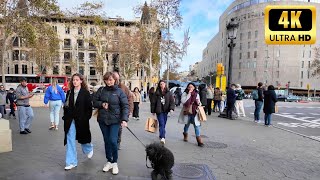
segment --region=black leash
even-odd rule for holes
[[[135,138],[146,148],[146,145],[133,133],[131,129],[127,126],[126,128],[130,131]],[[153,167],[149,167],[147,163],[148,159],[148,157],[146,154],[146,166],[147,168],[151,168]]]

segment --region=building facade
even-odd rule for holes
[[[309,68],[314,57],[314,47],[319,47],[320,29],[320,14],[317,12],[317,40],[316,44],[310,45],[267,45],[264,40],[265,36],[264,15],[266,5],[312,5],[316,7],[316,11],[320,13],[320,0],[288,0],[284,1],[276,0],[235,0],[224,12],[219,19],[219,32],[207,43],[207,47],[202,51],[202,61],[199,62],[197,71],[200,78],[207,76],[210,72],[216,71],[216,63],[222,63],[225,67],[225,74],[228,74],[229,52],[228,43],[229,43],[226,26],[233,17],[239,24],[236,39],[233,41],[237,44],[233,50],[233,60],[232,75],[233,83],[238,83],[245,87],[252,88],[256,86],[258,82],[263,82],[269,85],[271,84],[277,87],[285,88],[289,81],[290,88],[297,89],[307,89],[307,84],[310,84],[311,89],[320,89],[319,79],[312,77]]]
[[[152,18],[149,14],[143,13],[140,21],[127,21],[121,18],[113,18],[103,19],[104,25],[95,25],[92,17],[55,17],[55,16],[43,18],[53,29],[57,33],[59,40],[59,56],[53,60],[52,67],[44,67],[37,65],[33,59],[28,55],[26,46],[20,37],[12,37],[12,47],[7,52],[7,56],[5,64],[6,74],[32,74],[65,75],[70,76],[75,73],[78,72],[84,75],[89,84],[99,85],[103,85],[102,77],[105,72],[116,70],[123,74],[120,61],[124,60],[122,53],[125,51],[119,47],[119,43],[121,34],[133,34],[139,30],[139,26],[148,26],[153,24]],[[147,86],[152,86],[147,83],[147,72],[145,67],[140,65],[141,63],[132,64],[134,71],[131,77],[127,78],[125,83],[131,90],[135,87],[147,89]],[[102,56],[103,62],[99,64],[95,63],[99,52]],[[157,68],[155,68],[152,77],[158,76]],[[101,48],[97,47],[97,44],[101,44]],[[98,71],[99,67],[103,71]]]

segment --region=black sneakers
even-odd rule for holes
[[[28,132],[24,131],[20,131],[20,134],[28,134]]]
[[[31,133],[33,131],[29,130],[31,129],[25,128],[25,130],[27,133]]]

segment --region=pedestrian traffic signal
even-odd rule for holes
[[[310,84],[307,84],[307,90],[310,90]]]

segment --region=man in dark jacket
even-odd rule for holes
[[[9,114],[9,118],[12,114],[15,119],[15,104],[14,104],[16,100],[16,96],[14,92],[14,89],[12,88],[10,88],[8,94],[7,92],[6,101],[7,104],[10,103],[10,110],[11,110]]]
[[[206,84],[200,84],[198,90],[199,88],[199,94],[200,98],[201,106],[204,106],[205,113],[207,114],[208,109],[207,106],[207,99],[206,95],[207,93]]]
[[[234,119],[236,118],[232,117],[232,112],[234,111],[236,98],[235,89],[235,84],[231,84],[230,88],[228,88],[227,93],[227,117],[230,119]]]
[[[277,100],[276,94],[274,90],[275,90],[274,86],[273,85],[269,85],[267,91],[264,91],[264,108],[263,110],[265,114],[265,124],[266,126],[270,126],[271,124],[271,114],[274,113],[275,113],[275,108]]]
[[[262,108],[263,104],[263,90],[262,88],[263,84],[264,83],[260,82],[259,81],[257,89],[258,95],[258,99],[255,100],[255,105],[254,118],[254,122],[259,123],[260,121],[260,112]]]

